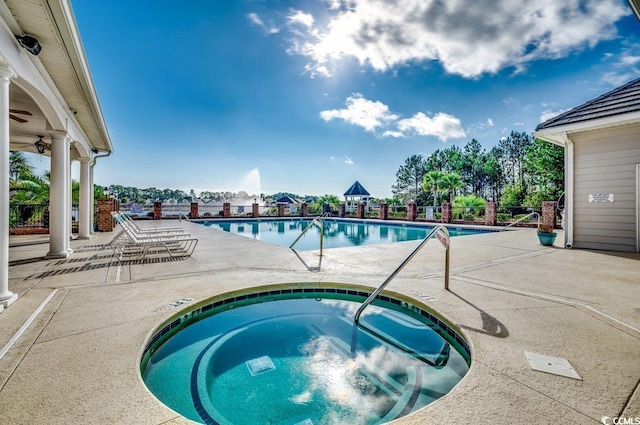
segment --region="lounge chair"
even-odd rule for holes
[[[166,249],[170,256],[190,256],[195,249],[198,239],[191,237],[191,235],[185,232],[179,233],[162,232],[140,234],[126,221],[117,216],[116,220],[121,226],[121,230],[114,238],[109,245],[113,250],[119,260],[123,260],[125,256],[130,257],[136,255],[143,259],[147,254],[150,248],[158,247]]]
[[[148,234],[178,234],[187,233],[182,228],[178,227],[164,227],[158,228],[156,227],[143,229],[139,227],[131,217],[124,213],[118,212],[111,212],[112,217],[115,219],[118,224],[124,223],[130,227],[133,231],[133,232],[141,235]]]

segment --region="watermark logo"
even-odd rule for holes
[[[613,417],[603,416],[601,419],[601,423],[605,425],[640,425],[640,417]]]

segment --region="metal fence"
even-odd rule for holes
[[[9,229],[49,229],[49,204],[9,204]],[[77,227],[78,219],[78,205],[72,205],[71,215],[72,225],[73,229]]]

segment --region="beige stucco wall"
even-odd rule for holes
[[[577,248],[597,249],[636,252],[637,213],[636,209],[638,193],[636,181],[636,165],[640,163],[640,125],[633,125],[604,130],[593,131],[570,135],[574,145],[574,223],[573,246]],[[613,202],[589,202],[589,195],[609,195],[613,194]]]

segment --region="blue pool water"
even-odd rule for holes
[[[251,293],[203,305],[175,320],[156,333],[145,350],[141,366],[143,378],[149,389],[165,404],[189,419],[206,424],[314,424],[380,424],[404,416],[430,403],[449,392],[469,370],[470,359],[466,343],[442,321],[428,312],[386,296],[363,311],[358,328],[353,325],[354,312],[367,294],[343,289],[307,288]]]
[[[424,239],[433,228],[425,226],[420,227],[403,224],[393,224],[385,225],[369,222],[342,221],[331,219],[324,219],[324,248],[334,248],[372,244],[400,242]],[[199,224],[286,247],[290,246],[306,227],[310,221],[301,219],[283,220],[268,220],[219,220],[197,221]],[[313,226],[295,245],[295,250],[314,250],[319,248],[319,227]],[[460,236],[488,232],[489,230],[474,230],[455,227],[449,227],[450,236]]]

